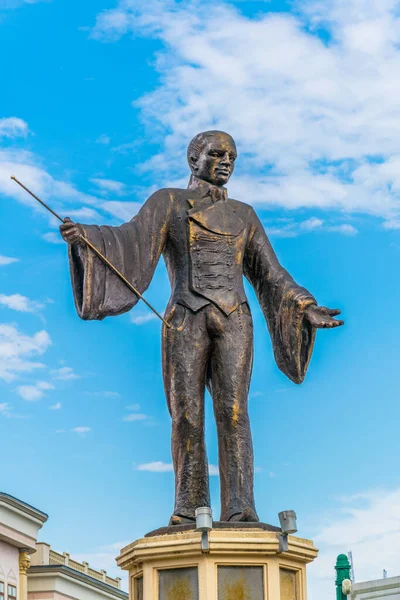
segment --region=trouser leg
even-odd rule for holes
[[[253,330],[251,316],[247,308],[242,306],[228,317],[216,308],[209,312],[210,317],[208,321],[210,329],[213,333],[210,363],[210,380],[218,435],[221,490],[221,521],[226,521],[236,515],[245,511],[257,520],[254,502],[254,477],[253,450],[248,410],[248,395],[253,359]]]
[[[194,518],[196,508],[202,506],[210,506],[208,474],[208,465],[205,446],[204,425],[204,395],[206,367],[209,353],[209,339],[205,327],[205,316],[203,312],[194,313],[182,306],[176,305],[171,321],[172,329],[163,328],[163,377],[168,406],[172,419],[172,453],[175,476],[175,501],[174,514],[186,517]]]

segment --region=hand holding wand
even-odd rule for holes
[[[92,243],[81,234],[78,238],[91,249],[97,257],[101,259],[110,269],[128,288],[131,291],[142,300],[159,319],[169,328],[171,328],[171,326],[150,304],[143,296],[126,278]],[[60,221],[64,223],[68,222],[60,216],[23,184],[14,176],[11,176],[12,181],[13,180],[28,193],[34,198]]]

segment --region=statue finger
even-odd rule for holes
[[[327,313],[331,316],[336,316],[342,313],[340,309],[327,309]]]

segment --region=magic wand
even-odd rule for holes
[[[126,278],[92,243],[82,235],[80,235],[80,240],[84,242],[94,253],[99,258],[107,265],[114,274],[118,276],[121,281],[137,296],[141,299],[160,320],[169,328],[171,328],[171,326],[150,304],[143,296]],[[57,219],[65,224],[65,220],[53,210],[22,183],[14,176],[10,177],[20,186],[34,198],[45,208],[54,215]]]

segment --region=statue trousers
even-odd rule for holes
[[[172,419],[172,453],[175,475],[175,503],[174,514],[194,518],[196,507],[210,506],[208,464],[205,443],[204,420],[204,397],[206,384],[212,397],[218,437],[221,496],[221,521],[226,521],[248,508],[255,512],[253,484],[254,474],[252,442],[248,412],[248,395],[253,359],[253,332],[252,317],[248,306],[245,302],[227,317],[216,305],[210,304],[195,312],[179,304],[173,305],[166,317],[173,329],[163,328],[163,376],[168,406]]]

